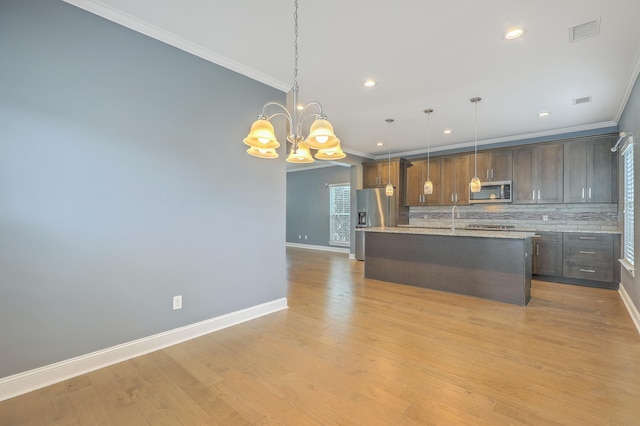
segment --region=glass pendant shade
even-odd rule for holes
[[[386,185],[385,190],[385,195],[390,197],[393,196],[394,192],[394,188],[393,187],[390,183]]]
[[[310,151],[307,145],[303,142],[299,142],[296,149],[292,147],[289,155],[286,160],[287,162],[294,163],[308,163],[315,162],[311,155]]]
[[[274,148],[269,148],[265,149],[261,148],[250,147],[247,151],[247,153],[253,156],[260,158],[271,159],[278,158],[278,155]]]
[[[279,147],[280,145],[276,138],[272,124],[266,118],[260,118],[253,123],[249,134],[243,141],[246,145],[260,149],[274,149]]]
[[[346,154],[342,150],[339,143],[335,148],[326,149],[318,150],[314,157],[320,160],[335,160],[345,158]]]
[[[474,176],[471,181],[470,184],[470,190],[473,194],[474,193],[480,192],[481,188],[481,183],[478,177],[476,176]]]
[[[433,185],[432,181],[428,180],[427,180],[424,185],[423,190],[424,194],[427,195],[433,194]]]
[[[315,120],[311,126],[309,135],[305,141],[306,145],[310,148],[322,150],[333,148],[337,146],[340,142],[334,133],[332,125],[328,120],[319,118]]]

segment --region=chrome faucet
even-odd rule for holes
[[[455,205],[452,207],[451,214],[451,220],[452,224],[451,225],[452,233],[455,233],[455,213],[457,213],[457,218],[461,218],[460,217],[459,209],[457,205]]]

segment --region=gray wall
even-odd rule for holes
[[[0,285],[0,378],[286,296],[285,257],[285,159],[270,161],[250,157],[242,140],[263,104],[269,100],[284,102],[285,95],[281,92],[61,2],[42,0],[5,0],[0,3]],[[183,294],[184,309],[172,312],[172,296]]]
[[[287,208],[286,221],[286,242],[295,243],[322,246],[329,246],[329,189],[327,185],[345,183],[350,183],[351,179],[350,167],[334,166],[307,170],[291,171],[287,173],[287,191],[286,204]]]
[[[640,228],[636,223],[635,219],[640,213],[640,186],[638,184],[640,173],[640,147],[638,143],[640,140],[640,81],[637,77],[631,94],[627,102],[619,123],[619,130],[634,134],[634,141],[636,145],[634,149],[634,170],[635,174],[634,178],[635,186],[635,215],[634,219],[635,229],[635,255],[634,264],[639,267],[639,271],[635,273],[635,278],[623,268],[621,275],[622,284],[634,303],[636,309],[640,310]],[[620,159],[620,183],[619,187],[623,188],[622,172],[624,170],[622,158]],[[620,196],[620,205],[622,209],[623,196],[621,191]],[[621,222],[623,217],[620,213]]]

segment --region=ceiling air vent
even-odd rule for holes
[[[573,42],[578,41],[592,37],[598,36],[599,32],[600,19],[597,19],[580,25],[574,26],[569,28],[569,42]]]
[[[588,97],[574,98],[573,100],[573,104],[576,105],[587,103],[590,103],[592,99],[591,96],[586,96]]]

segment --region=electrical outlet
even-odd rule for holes
[[[173,297],[173,310],[183,309],[182,308],[182,295],[178,295]]]
[[[548,215],[543,215],[542,219],[543,219],[544,222],[547,222],[549,218],[548,219]]]

